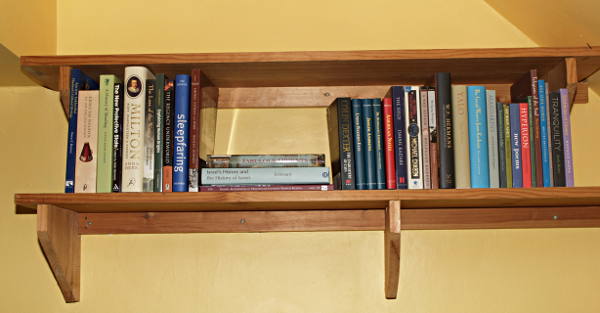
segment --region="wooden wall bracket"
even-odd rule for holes
[[[396,299],[398,290],[400,265],[400,247],[401,215],[401,204],[399,200],[390,200],[385,212],[384,248],[385,272],[385,295],[387,299]]]
[[[81,247],[81,240],[79,232],[78,213],[70,210],[61,208],[53,205],[41,204],[37,206],[37,228],[38,240],[66,302],[75,302],[79,301],[80,295],[80,269]]]

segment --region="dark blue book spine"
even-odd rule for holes
[[[383,133],[383,129],[382,106],[381,99],[375,98],[372,99],[373,111],[373,115],[375,147],[376,180],[376,189],[386,189],[385,170],[384,150]]]
[[[521,149],[520,126],[520,103],[510,103],[510,122],[511,144],[512,173],[512,188],[522,188],[523,186],[522,170]]]
[[[65,193],[74,193],[75,174],[76,152],[77,122],[78,114],[78,94],[79,90],[95,90],[99,87],[96,81],[88,77],[81,71],[77,69],[72,69],[70,75],[71,75],[70,88],[69,111],[68,139],[67,148],[66,165],[65,188]]]
[[[401,86],[392,86],[392,94],[394,122],[395,157],[396,163],[396,177],[397,189],[408,189],[407,178],[406,153],[405,128],[404,99],[404,88]]]
[[[362,128],[362,104],[360,99],[352,99],[352,105],[353,135],[355,163],[355,181],[356,189],[361,190],[366,189],[366,179],[364,157],[364,148],[362,138],[363,129]]]
[[[362,107],[363,136],[362,140],[364,145],[364,149],[366,178],[366,189],[372,190],[373,189],[377,189],[377,177],[376,172],[375,149],[374,132],[373,105],[371,99],[361,99]]]
[[[175,102],[174,135],[173,177],[173,182],[172,186],[173,192],[188,192],[188,176],[189,168],[188,164],[189,136],[189,121],[190,99],[190,75],[180,74],[175,78]]]

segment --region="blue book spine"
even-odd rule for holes
[[[520,123],[520,103],[510,103],[510,118],[511,148],[512,170],[512,188],[522,188],[523,186],[522,170],[521,151]]]
[[[381,99],[375,98],[372,99],[373,109],[373,115],[375,147],[376,180],[376,189],[386,189],[385,167],[384,152],[383,131],[383,127],[382,106]]]
[[[364,158],[362,135],[363,131],[362,126],[362,104],[360,99],[352,99],[352,103],[351,107],[352,113],[352,121],[354,134],[353,135],[355,163],[355,175],[356,189],[361,190],[366,189],[366,182]]]
[[[467,93],[468,119],[469,146],[470,168],[471,188],[490,188],[489,171],[488,138],[487,121],[486,94],[486,89],[482,86],[467,86]]]
[[[405,128],[404,99],[404,88],[401,86],[392,86],[392,92],[394,129],[395,150],[396,170],[396,177],[397,189],[408,189],[407,178],[406,153]]]
[[[65,190],[65,193],[74,193],[75,179],[76,149],[77,126],[78,112],[78,94],[79,90],[95,90],[99,87],[96,81],[88,77],[81,71],[77,69],[72,69],[70,74],[71,74],[70,88],[69,111],[68,116],[69,120],[68,131],[68,137],[66,163]]]
[[[184,74],[176,75],[175,84],[175,113],[174,124],[175,128],[174,133],[173,178],[172,188],[173,192],[188,192],[188,176],[189,168],[188,164],[189,138],[189,121],[190,99],[190,76]]]
[[[363,136],[362,141],[364,145],[364,151],[363,149],[365,163],[366,189],[370,190],[373,189],[377,189],[377,178],[376,171],[375,150],[374,129],[373,108],[372,99],[361,99],[362,115],[362,122]]]
[[[540,123],[540,135],[541,149],[542,161],[543,183],[544,187],[551,187],[552,185],[551,181],[552,171],[550,167],[549,145],[548,130],[548,122],[547,117],[548,109],[546,95],[546,88],[544,80],[538,80],[539,107]]]

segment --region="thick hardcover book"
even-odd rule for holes
[[[162,182],[163,182],[162,189],[163,192],[172,192],[173,156],[173,149],[174,145],[173,138],[174,111],[174,93],[175,93],[173,80],[166,80],[164,88],[164,118],[163,149],[163,168],[162,173],[163,177]]]
[[[522,179],[522,187],[527,188],[531,187],[531,156],[530,145],[529,114],[528,103],[524,102],[519,104],[519,119],[520,125],[521,147],[521,157]]]
[[[512,150],[511,115],[510,109],[511,105],[509,104],[503,104],[504,128],[505,151],[506,167],[506,174],[507,188],[513,188],[513,179],[512,170],[513,166],[512,159]]]
[[[112,164],[112,192],[121,192],[122,174],[123,143],[123,129],[124,101],[123,90],[124,86],[123,83],[115,83],[113,91],[113,118],[112,141],[113,146],[112,153],[113,151]]]
[[[98,116],[99,90],[80,90],[78,96],[78,124],[76,144],[77,158],[75,169],[75,193],[96,193],[97,156]]]
[[[190,76],[185,74],[178,74],[175,80],[175,106],[174,129],[174,145],[173,168],[173,179],[172,188],[173,192],[188,192],[188,179],[189,171],[188,167],[189,151],[189,121],[190,99]]]
[[[457,189],[466,189],[471,188],[470,173],[469,144],[469,125],[468,118],[467,95],[467,85],[454,85],[451,87],[452,95],[452,105],[453,129],[452,129],[454,145],[454,167],[456,176],[455,185]]]
[[[188,176],[188,191],[193,192],[199,191],[199,170],[200,166],[199,153],[199,139],[200,133],[199,131],[200,123],[199,119],[201,102],[201,88],[200,79],[202,74],[199,69],[196,68],[192,70],[191,79],[191,97],[189,113],[189,141]]]
[[[396,184],[398,189],[408,189],[407,159],[406,156],[407,150],[406,139],[405,106],[404,102],[405,98],[404,92],[404,88],[400,86],[393,86],[391,89],[392,107],[393,111],[394,137],[394,141],[395,145],[394,149],[396,165],[395,163],[396,173]]]
[[[562,120],[562,112],[560,97],[560,92],[552,92],[550,95],[550,103],[551,139],[552,153],[554,185],[556,187],[562,187],[566,186],[565,168],[564,161],[564,142]]]
[[[100,75],[99,79],[100,83],[99,93],[100,92],[98,108],[98,138],[96,192],[101,193],[109,193],[112,189],[113,143],[113,123],[114,103],[113,99],[114,93],[114,84],[119,82],[118,78],[114,75],[108,74]]]
[[[420,113],[421,117],[421,128],[420,126],[422,141],[422,148],[421,152],[422,156],[423,182],[423,189],[431,189],[431,175],[430,152],[429,120],[428,103],[428,87],[421,87],[420,92],[420,99],[421,109]]]
[[[366,189],[377,189],[377,172],[375,156],[374,124],[372,99],[361,99],[362,113],[362,122],[363,136],[362,141],[364,144],[364,154],[366,178],[365,183]]]
[[[252,191],[329,191],[334,190],[334,185],[238,185],[230,186],[225,185],[221,186],[200,186],[200,192],[229,192]]]
[[[362,190],[367,189],[366,184],[366,175],[363,139],[363,131],[362,110],[362,101],[359,99],[352,99],[352,108],[353,130],[354,149],[355,169],[355,185],[356,189]]]
[[[498,157],[499,181],[499,188],[507,188],[507,182],[506,169],[507,171],[506,162],[506,151],[505,138],[504,119],[504,115],[503,104],[497,101],[495,110],[496,108],[497,133]]]
[[[254,168],[277,167],[325,167],[325,154],[246,154],[244,155],[208,155],[207,160],[207,168]]]
[[[496,90],[486,90],[487,127],[488,135],[488,150],[489,172],[489,180],[490,188],[499,188],[500,186],[498,148],[498,139],[497,135],[498,131],[497,110],[496,99]]]
[[[146,84],[147,79],[153,79],[154,75],[145,67],[141,66],[129,66],[125,68],[124,110],[123,135],[122,188],[122,192],[143,192],[143,187],[145,156],[145,128]]]
[[[540,152],[542,159],[542,181],[544,187],[550,187],[552,186],[550,177],[552,176],[550,165],[549,152],[549,140],[548,131],[549,127],[548,122],[548,108],[546,95],[545,82],[544,80],[538,80],[539,102],[540,130],[540,145],[541,147]]]
[[[201,169],[201,180],[203,185],[241,185],[264,184],[283,184],[287,185],[310,184],[329,184],[330,177],[329,167],[307,167],[305,168],[208,168]]]
[[[156,74],[155,93],[156,95],[154,103],[155,122],[154,125],[154,169],[153,174],[154,177],[153,192],[162,192],[163,182],[163,170],[164,164],[163,159],[164,149],[163,151],[164,142],[163,137],[164,139],[164,94],[165,82],[167,79],[165,74]]]
[[[486,94],[485,86],[467,86],[467,94],[469,129],[469,146],[470,162],[471,184],[471,188],[490,188],[489,171],[488,138],[487,117]]]
[[[408,168],[409,174],[408,189],[423,189],[422,150],[422,144],[420,110],[420,101],[419,86],[413,86],[411,87],[405,87],[406,118],[407,124],[408,148]]]
[[[562,88],[560,90],[562,121],[563,139],[564,155],[564,159],[565,185],[568,187],[574,187],[574,177],[573,162],[572,153],[571,134],[570,111],[570,107],[571,109],[569,98],[568,89]]]
[[[144,169],[143,192],[154,192],[154,178],[155,136],[155,117],[156,87],[156,83],[154,78],[146,80],[146,98],[144,144]]]
[[[78,110],[78,94],[79,90],[91,90],[98,89],[98,84],[94,80],[87,76],[80,69],[72,69],[71,71],[69,107],[68,118],[69,120],[68,131],[66,165],[65,186],[65,193],[73,193],[75,190],[75,165],[77,156],[76,145],[77,130]]]
[[[343,190],[355,190],[355,185],[354,154],[353,143],[351,98],[337,98],[327,109],[328,129],[329,137],[330,153],[333,181],[336,188]],[[225,159],[226,163],[214,162],[218,160],[209,155],[207,162],[208,168],[220,167],[293,167],[316,166],[325,166],[324,155],[293,155],[274,158],[274,162],[262,162],[262,159],[250,160],[250,162],[236,162],[232,165],[231,158]]]
[[[436,93],[434,88],[430,87],[428,91],[428,96],[427,100],[429,119],[429,127],[430,147],[429,151],[430,155],[430,166],[431,188],[434,189],[439,189],[439,155],[437,123],[437,116],[436,112],[437,110]]]
[[[529,137],[529,142],[530,142],[529,146],[530,150],[531,180],[531,187],[537,187],[537,179],[536,156],[537,152],[535,148],[534,135],[534,120],[533,97],[528,97],[527,104],[528,102],[528,115]]]
[[[384,144],[383,139],[383,116],[381,99],[375,98],[371,99],[373,107],[374,140],[375,148],[376,179],[376,189],[386,189],[385,168]]]
[[[548,145],[548,155],[550,171],[550,183],[551,187],[555,186],[554,183],[554,163],[553,159],[552,138],[552,131],[551,133],[552,128],[551,105],[551,100],[549,88],[549,83],[545,81],[545,85],[546,111],[547,129]]]
[[[445,189],[451,189],[455,188],[455,171],[453,134],[453,120],[451,92],[451,82],[450,73],[446,72],[435,73],[438,126],[439,168],[439,174],[440,188]]]
[[[521,141],[520,112],[520,103],[510,103],[510,128],[511,132],[510,136],[511,144],[512,178],[512,188],[519,188],[523,187],[522,169],[521,154]]]
[[[383,99],[383,123],[384,141],[385,163],[386,189],[397,189],[396,178],[396,163],[394,150],[395,146],[394,137],[394,125],[393,102],[391,97],[387,97]]]

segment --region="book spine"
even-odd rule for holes
[[[371,99],[373,107],[373,117],[374,131],[373,138],[374,136],[375,154],[376,176],[376,189],[386,189],[385,166],[383,131],[383,125],[382,106],[381,99],[377,98]]]
[[[498,188],[500,187],[498,149],[498,136],[497,138],[498,128],[496,102],[496,90],[486,90],[486,106],[487,112],[488,150],[489,172],[489,180],[490,188]]]
[[[113,91],[113,117],[112,142],[113,146],[112,169],[112,192],[121,192],[123,147],[123,110],[124,112],[123,103],[124,98],[123,95],[123,83],[115,83]]]
[[[405,115],[405,109],[404,102],[405,98],[404,93],[404,88],[400,86],[392,86],[392,101],[394,132],[394,141],[395,145],[394,149],[396,174],[396,184],[398,189],[407,189],[408,185],[406,151],[407,151],[405,131],[406,130]]]
[[[519,188],[523,187],[522,169],[521,144],[520,111],[520,103],[510,103],[510,128],[511,132],[510,136],[511,142],[512,174],[512,188]]]
[[[123,135],[122,192],[143,192],[144,167],[145,161],[145,117],[146,93],[146,80],[155,77],[147,68],[139,66],[131,66],[125,68],[124,110]]]
[[[429,88],[428,93],[428,97],[427,101],[429,117],[430,154],[430,165],[431,187],[433,189],[439,189],[439,155],[437,123],[437,117],[436,110],[437,112],[436,101],[436,94],[434,88]]]
[[[519,119],[520,125],[521,147],[521,157],[522,179],[522,187],[526,188],[531,187],[531,163],[529,130],[529,126],[528,103],[519,103]]]
[[[470,162],[471,184],[471,188],[489,188],[490,185],[489,174],[488,137],[487,120],[487,110],[485,96],[485,87],[479,86],[467,86],[467,94],[469,129],[469,146]]]
[[[550,178],[552,174],[550,166],[549,153],[549,144],[547,110],[548,112],[545,84],[545,80],[538,80],[539,102],[540,131],[540,149],[542,160],[542,165],[543,187],[552,187]]]
[[[506,176],[507,188],[513,188],[513,165],[512,156],[513,150],[512,144],[511,119],[510,104],[503,104],[504,130],[505,149],[506,169]]]
[[[495,106],[496,111],[495,111],[497,123],[497,132],[498,160],[499,188],[507,188],[506,163],[506,153],[504,125],[504,118],[503,103],[497,102]]]
[[[551,104],[551,100],[548,82],[545,82],[545,87],[546,107],[547,105],[546,114],[547,125],[548,149],[548,155],[550,171],[550,187],[554,187],[554,163],[553,159],[552,138],[552,127]]]
[[[250,168],[273,167],[321,167],[325,166],[325,154],[270,154],[250,155],[209,155],[207,159],[207,168]]]
[[[219,168],[215,169],[205,168],[201,169],[201,179],[202,185],[240,185],[263,184],[283,184],[287,185],[291,184],[295,185],[304,184],[329,184],[329,168],[325,167],[308,167],[306,168],[246,168],[242,169],[234,168]]]
[[[453,120],[451,92],[451,83],[450,73],[445,72],[435,73],[438,122],[438,133],[439,161],[440,188],[445,189],[451,189],[455,188],[455,172],[453,132]]]
[[[420,126],[422,141],[422,148],[421,152],[422,158],[423,180],[423,189],[431,189],[431,175],[430,152],[429,120],[428,105],[428,91],[426,87],[421,87],[420,92],[420,102],[421,128]]]
[[[98,137],[97,166],[97,174],[96,191],[99,193],[107,193],[111,192],[112,186],[112,167],[113,163],[112,159],[113,155],[112,150],[113,144],[112,140],[113,126],[113,101],[114,87],[116,75],[100,75],[100,85],[98,111],[98,128],[97,133]]]
[[[361,99],[362,109],[362,118],[363,126],[362,124],[363,133],[364,153],[366,176],[365,185],[367,190],[377,189],[377,180],[375,154],[374,129],[373,106],[371,99]]]
[[[188,163],[189,167],[188,172],[188,191],[197,193],[199,185],[199,151],[200,119],[201,91],[200,78],[201,74],[200,70],[196,68],[192,70],[191,79],[191,99],[189,113],[189,152]]]
[[[574,187],[574,176],[573,163],[572,152],[571,135],[570,112],[570,105],[569,98],[568,89],[562,88],[560,91],[561,106],[562,120],[563,141],[564,153],[564,163],[565,183],[566,187]]]
[[[562,118],[560,95],[559,91],[550,93],[551,134],[552,150],[554,186],[557,187],[565,187],[566,185],[564,159],[564,150]]]
[[[456,173],[455,185],[457,189],[466,189],[471,188],[470,171],[469,146],[469,127],[468,118],[467,95],[467,87],[464,85],[454,85],[451,87],[452,95],[452,104],[454,155],[455,175]]]
[[[386,189],[397,189],[396,178],[396,163],[394,149],[395,145],[394,138],[394,125],[393,102],[391,97],[387,97],[383,99],[383,123],[384,141],[385,163]]]
[[[146,79],[146,97],[145,120],[144,143],[144,167],[143,190],[145,192],[152,192],[154,189],[154,167],[155,127],[155,113],[154,111],[156,98],[155,79]]]
[[[339,98],[337,103],[338,117],[338,128],[340,161],[341,178],[341,188],[344,190],[355,190],[355,167],[353,141],[354,143],[352,125],[352,107],[350,98]],[[311,161],[302,163],[306,166],[313,164],[316,166],[325,166],[325,155],[312,155]]]
[[[98,123],[98,114],[99,90],[80,90],[78,97],[78,124],[76,144],[77,158],[75,169],[75,193],[96,193],[97,151]]]
[[[164,93],[164,128],[163,143],[164,141],[163,150],[163,168],[162,173],[163,177],[162,182],[163,180],[162,192],[172,192],[173,154],[173,134],[174,112],[174,80],[168,80],[165,82]]]
[[[422,138],[420,129],[421,123],[420,115],[419,86],[413,86],[411,87],[405,87],[405,98],[407,127],[408,143],[408,156],[409,160],[408,165],[409,174],[408,189],[423,189],[422,160]]]
[[[334,185],[242,185],[238,186],[200,186],[200,192],[229,192],[252,191],[329,191],[334,190]]]
[[[528,117],[529,139],[530,158],[531,174],[531,187],[537,187],[537,177],[536,158],[536,154],[534,138],[534,117],[533,97],[529,97],[527,102],[528,106]]]
[[[178,74],[175,80],[175,106],[174,129],[174,145],[173,168],[173,181],[172,188],[173,192],[188,192],[188,176],[189,172],[188,165],[189,141],[189,121],[190,99],[190,75]]]
[[[360,99],[352,99],[353,134],[354,144],[355,170],[355,177],[356,189],[361,190],[367,189],[366,186],[366,173],[364,158],[363,134],[362,107],[362,103]]]
[[[155,120],[154,131],[154,166],[153,175],[154,177],[153,192],[162,192],[163,182],[163,170],[164,164],[163,160],[164,148],[163,150],[164,142],[164,102],[165,74],[156,74],[156,82],[155,91],[156,95],[154,103]]]
[[[531,182],[534,187],[539,187],[543,186],[543,168],[542,170],[543,163],[541,151],[541,137],[540,114],[540,102],[541,94],[540,92],[537,74],[537,69],[532,74],[531,84],[532,94],[532,106],[533,112],[529,114],[533,116],[530,126],[532,129],[531,136],[532,140],[531,145],[533,159],[532,164],[532,169],[535,169],[535,180]]]

